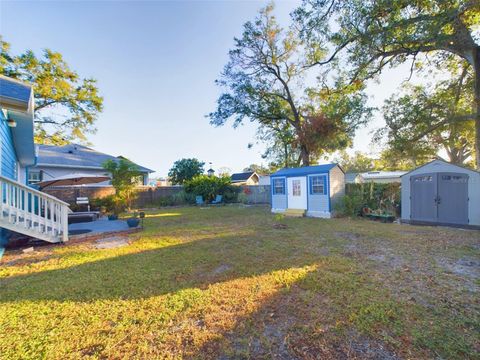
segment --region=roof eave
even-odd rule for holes
[[[18,161],[22,166],[30,166],[35,164],[35,160],[36,158],[34,141],[33,140],[34,136],[33,113],[29,112],[20,112],[11,110],[7,110],[8,118],[15,120],[16,126],[11,128],[12,136],[15,149]]]

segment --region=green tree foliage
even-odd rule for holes
[[[138,170],[138,166],[126,159],[120,159],[119,161],[109,160],[103,164],[104,169],[110,173],[112,178],[111,182],[116,191],[115,196],[116,212],[123,211],[126,207],[130,209],[134,193],[135,188],[139,181],[139,177],[141,176],[141,172]]]
[[[358,173],[371,171],[376,169],[375,166],[375,161],[374,159],[359,151],[356,151],[353,155],[349,155],[346,151],[341,151],[339,157],[334,160],[342,167],[345,172],[353,172]]]
[[[475,129],[474,120],[456,121],[451,120],[461,118],[468,114],[472,107],[473,99],[473,79],[468,73],[468,69],[464,68],[459,77],[440,82],[431,87],[423,86],[405,86],[402,94],[395,95],[386,101],[383,110],[386,127],[377,131],[375,138],[379,140],[385,137],[388,149],[411,159],[416,163],[416,159],[433,159],[440,149],[446,152],[450,162],[463,166],[474,155]]]
[[[172,183],[173,184],[182,184],[186,181],[193,179],[195,176],[200,175],[204,173],[204,167],[205,163],[200,161],[195,158],[183,158],[185,159],[178,160],[174,163],[172,168],[169,171],[168,176]]]
[[[347,147],[351,142],[356,129],[366,121],[365,103],[366,99],[358,83],[346,84],[342,79],[339,68],[335,75],[311,71],[312,63],[323,57],[323,50],[318,45],[314,55],[307,51],[295,28],[284,29],[279,26],[273,14],[273,5],[268,5],[254,21],[245,23],[242,37],[235,39],[235,47],[229,53],[229,61],[217,83],[224,91],[218,99],[216,112],[208,114],[212,124],[219,126],[232,119],[235,127],[247,119],[259,123],[261,138],[270,140],[267,156],[274,150],[276,155],[283,153],[288,166],[308,165],[324,153]],[[293,165],[287,161],[293,154],[295,158]]]
[[[402,170],[409,171],[428,162],[432,160],[432,156],[431,152],[427,151],[424,152],[420,151],[412,155],[410,152],[400,152],[396,149],[387,148],[380,152],[379,158],[375,160],[375,170],[382,170],[389,171]]]
[[[185,191],[190,194],[194,194],[196,196],[202,196],[205,201],[209,202],[215,199],[216,195],[225,195],[225,193],[232,191],[231,186],[231,178],[227,176],[218,177],[216,176],[198,175],[191,179],[192,180],[185,181],[184,186]]]
[[[472,69],[474,80],[474,104],[469,116],[475,119],[476,137],[475,144],[477,153],[480,153],[480,35],[477,30],[480,19],[480,2],[476,0],[428,0],[422,1],[400,0],[393,1],[389,0],[305,0],[302,6],[295,11],[294,17],[301,28],[304,38],[312,44],[312,50],[327,41],[331,42],[330,52],[326,59],[317,60],[318,65],[323,66],[337,58],[341,54],[346,55],[343,63],[351,69],[351,78],[356,79],[365,79],[377,76],[385,67],[397,65],[411,59],[411,72],[418,67],[419,54],[427,54],[440,68],[453,58],[461,60]],[[480,156],[477,156],[477,168],[480,168]],[[452,123],[462,119],[451,119]]]
[[[245,172],[255,172],[260,175],[262,175],[269,174],[270,170],[270,169],[262,165],[254,164],[250,164],[250,165],[242,170]]]
[[[87,142],[86,134],[95,132],[95,122],[103,108],[103,98],[99,94],[96,80],[89,78],[81,78],[78,73],[70,69],[60,53],[45,49],[41,57],[37,57],[32,51],[28,50],[22,54],[15,56],[10,53],[10,45],[0,38],[0,72],[4,75],[30,83],[34,87],[35,103],[35,142],[40,143],[60,145],[73,141]]]

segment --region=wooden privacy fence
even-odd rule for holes
[[[244,186],[240,186],[243,192],[246,196],[248,204],[271,204],[271,189],[270,185],[246,185]]]
[[[75,187],[52,187],[42,190],[45,192],[72,205],[76,203],[76,197],[88,197],[90,200],[104,197],[115,194],[114,188],[110,186],[105,187],[93,186],[77,186]],[[139,208],[157,204],[163,199],[168,198],[184,190],[182,186],[156,187],[145,187],[143,186],[136,189],[136,198],[134,202],[134,206]],[[270,185],[259,185],[257,186],[239,186],[243,195],[239,198],[250,204],[269,204],[271,200],[271,192]]]

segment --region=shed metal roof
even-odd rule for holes
[[[368,172],[362,173],[360,175],[363,179],[367,180],[382,179],[399,178],[403,175],[407,173],[407,171],[372,171]]]
[[[338,164],[334,163],[329,163],[331,164],[326,164],[313,166],[309,166],[296,168],[284,168],[279,170],[271,175],[272,177],[279,176],[285,176],[306,175],[320,173],[327,173]]]
[[[103,165],[107,160],[119,161],[121,157],[117,157],[99,152],[88,147],[76,144],[68,144],[63,146],[43,145],[39,145],[39,149],[37,162],[37,166],[81,168],[103,169]],[[136,164],[140,172],[154,172],[152,170]]]

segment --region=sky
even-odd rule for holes
[[[0,0],[0,33],[11,46],[11,53],[18,54],[30,49],[39,54],[45,48],[60,52],[69,65],[83,77],[97,78],[100,91],[104,98],[104,110],[99,117],[96,134],[88,136],[94,149],[113,155],[122,155],[143,166],[156,170],[154,176],[166,176],[174,161],[188,157],[196,157],[215,169],[226,167],[236,172],[253,163],[267,163],[261,156],[264,149],[260,143],[249,150],[248,144],[255,141],[256,124],[248,123],[235,129],[228,125],[213,128],[205,115],[214,110],[220,90],[214,83],[227,61],[228,50],[233,47],[233,37],[241,35],[243,23],[253,19],[266,2],[256,1],[68,1],[59,2],[38,1],[10,1]],[[379,84],[370,84],[368,88],[369,105],[380,107],[385,98],[395,91],[408,74],[403,68],[385,72]],[[368,151],[377,150],[370,145],[371,131],[382,125],[381,114],[376,114],[368,126],[357,133],[352,150]],[[291,11],[298,5],[298,1],[277,1],[275,13],[280,22],[286,24]]]

